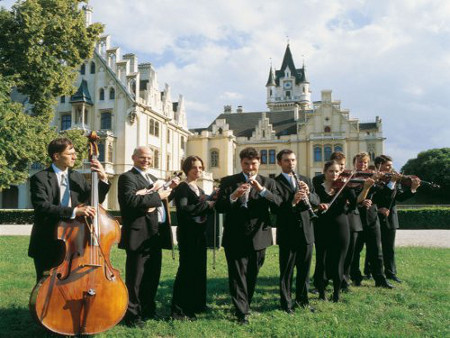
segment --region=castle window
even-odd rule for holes
[[[261,164],[267,164],[267,150],[262,150],[260,151],[261,159]]]
[[[80,70],[80,74],[83,75],[85,74],[85,65],[84,62],[81,66]]]
[[[158,121],[155,121],[155,131],[154,135],[158,137],[159,137],[159,131],[160,125]]]
[[[343,148],[342,145],[335,145],[334,150],[334,152],[343,152]]]
[[[61,96],[60,99],[60,103],[65,103],[65,96]]]
[[[66,130],[70,128],[71,126],[71,114],[66,114],[61,116],[61,130]]]
[[[149,124],[149,134],[154,135],[155,123],[156,122],[152,119],[150,119]]]
[[[291,92],[290,91],[286,91],[286,97],[289,98],[291,97]]]
[[[325,161],[329,161],[331,156],[332,150],[331,146],[330,145],[326,145],[325,147],[324,145],[324,159]]]
[[[112,116],[111,112],[102,112],[101,115],[101,125],[100,129],[105,130],[111,130],[112,126]]]
[[[219,154],[218,150],[211,150],[210,157],[211,168],[212,167],[218,167],[219,165]]]
[[[269,164],[275,164],[276,162],[276,160],[275,149],[270,149],[269,152]]]
[[[115,99],[115,92],[114,88],[110,88],[109,93],[109,99],[111,100]]]
[[[185,147],[185,140],[183,136],[181,136],[180,141],[180,146],[183,151]]]
[[[95,62],[92,61],[90,65],[90,72],[91,74],[95,74],[96,68]]]
[[[105,93],[103,88],[102,87],[99,91],[99,100],[102,101],[105,99]]]
[[[322,148],[319,146],[315,146],[313,151],[314,153],[314,161],[317,162],[321,162],[322,160]]]
[[[103,142],[99,142],[98,145],[98,149],[99,153],[98,155],[98,159],[100,162],[104,162],[105,160],[105,144]]]
[[[166,158],[166,169],[167,171],[170,170],[170,154],[168,154]]]
[[[112,162],[113,162],[113,147],[112,143],[109,143],[108,146],[108,154],[107,161]]]
[[[159,157],[160,155],[159,151],[155,149],[153,153],[153,162],[154,166],[152,166],[156,169],[159,169],[160,165],[160,161]]]
[[[331,132],[331,128],[328,126],[327,125],[324,129],[325,134],[326,133],[330,133]]]
[[[171,142],[171,132],[168,128],[167,130],[167,144],[170,144]]]

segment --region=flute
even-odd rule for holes
[[[306,195],[305,199],[302,200],[305,205],[308,209],[307,209],[311,220],[317,219],[318,217],[313,210],[308,197]],[[300,190],[300,184],[301,182],[293,170],[292,173],[292,174],[297,182]]]

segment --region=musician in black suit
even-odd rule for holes
[[[90,184],[79,172],[72,170],[77,156],[72,142],[66,138],[57,138],[48,144],[48,154],[52,161],[51,166],[37,173],[31,177],[30,182],[31,201],[35,210],[34,221],[29,246],[28,255],[34,259],[37,281],[41,279],[44,272],[60,264],[63,257],[63,244],[56,239],[56,227],[59,221],[66,221],[81,216],[95,217],[95,208],[88,205],[79,205],[83,203],[90,203],[91,188]],[[98,160],[91,160],[91,169],[99,174],[99,197],[100,203],[104,200],[109,189],[106,172]]]
[[[201,188],[197,186],[197,180],[202,176],[204,164],[201,158],[197,156],[189,156],[183,161],[182,169],[186,176],[186,181],[180,183],[175,191],[174,198],[177,211],[177,238],[179,250],[179,265],[173,288],[172,309],[171,318],[179,320],[196,320],[196,314],[206,310],[207,253],[206,236],[207,215],[213,212],[214,201],[208,200],[206,194]]]
[[[240,153],[240,162],[242,169],[241,173],[225,177],[221,181],[218,199],[215,206],[217,211],[226,214],[224,228],[223,241],[228,267],[230,292],[236,312],[237,319],[240,324],[248,324],[248,316],[258,273],[264,262],[266,248],[272,244],[272,238],[270,214],[270,206],[280,206],[281,200],[274,180],[257,174],[260,163],[260,158],[256,149],[250,147],[243,149]]]
[[[126,283],[129,294],[129,303],[125,319],[125,323],[130,326],[139,326],[143,324],[142,320],[155,318],[155,298],[161,272],[162,248],[173,243],[165,243],[161,233],[170,234],[165,228],[170,227],[167,222],[168,216],[167,211],[161,200],[169,198],[170,190],[160,189],[158,179],[147,172],[152,162],[152,150],[146,146],[136,147],[132,156],[134,167],[130,170],[120,175],[118,185],[118,197],[122,219],[122,236],[118,247],[126,250]],[[179,181],[174,180],[170,188],[175,188]]]
[[[319,198],[315,193],[310,179],[301,175],[293,175],[297,165],[296,157],[293,151],[289,149],[283,149],[277,155],[277,162],[282,171],[275,179],[277,183],[277,188],[283,201],[277,210],[277,243],[279,247],[280,281],[280,300],[282,309],[288,313],[293,313],[293,306],[291,297],[291,293],[294,268],[297,268],[296,285],[296,305],[315,311],[309,304],[308,296],[309,280],[309,274],[311,263],[314,239],[314,233],[310,215],[312,211],[311,206],[315,206],[319,204]]]
[[[358,232],[353,260],[351,264],[350,274],[354,285],[361,286],[362,275],[359,267],[360,261],[360,255],[365,243],[366,247],[366,255],[370,264],[371,271],[375,282],[375,286],[390,289],[394,287],[387,281],[383,271],[383,255],[381,243],[381,233],[379,220],[377,206],[373,201],[373,197],[380,188],[373,184],[369,187],[365,186],[362,190],[358,191],[359,195],[358,199],[359,206],[358,207],[363,228],[363,232]],[[370,158],[367,153],[363,152],[356,155],[353,160],[355,169],[359,171],[364,171],[368,169]],[[374,179],[370,178],[369,180],[374,183]],[[364,198],[359,198],[361,195]]]
[[[380,191],[375,194],[374,201],[378,208],[378,215],[380,223],[382,251],[383,255],[384,267],[386,278],[393,280],[400,283],[401,281],[397,276],[397,272],[395,260],[395,241],[396,231],[399,227],[398,216],[396,205],[396,201],[404,201],[414,196],[416,190],[420,185],[420,180],[416,178],[411,179],[411,186],[405,189],[399,182],[402,176],[393,172],[393,167],[392,158],[386,155],[381,155],[375,158],[375,165],[382,173],[389,173],[391,178]]]

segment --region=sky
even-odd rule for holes
[[[182,94],[184,98],[189,128],[207,127],[223,110],[224,105],[241,106],[246,112],[266,111],[266,84],[271,64],[279,70],[288,41],[297,69],[305,63],[313,101],[321,100],[321,90],[332,89],[333,100],[341,100],[341,108],[349,109],[351,117],[359,118],[361,122],[374,121],[376,115],[382,119],[386,153],[394,158],[394,166],[399,170],[408,159],[416,157],[419,152],[433,148],[450,147],[450,2],[443,0],[381,0],[375,1],[353,0],[282,0],[273,1],[231,0],[222,1],[211,0],[92,0],[88,3],[93,7],[93,21],[103,23],[107,34],[111,35],[112,46],[120,46],[122,53],[136,53],[139,62],[151,62],[156,70],[161,91],[166,83],[170,85],[173,102]],[[8,8],[14,1],[0,1],[0,5]]]

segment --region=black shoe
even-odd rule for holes
[[[331,296],[330,300],[335,303],[339,302],[340,297],[339,293],[333,293],[332,298]]]
[[[325,291],[323,290],[319,290],[319,300],[325,301],[326,299],[325,295]]]
[[[143,328],[145,326],[145,322],[143,321],[142,321],[141,317],[137,316],[135,317],[129,318],[125,318],[124,321],[125,325],[129,327],[139,328]]]
[[[361,284],[362,280],[360,279],[355,279],[353,280],[352,281],[352,285],[356,286],[357,287],[361,286]]]
[[[237,319],[238,324],[243,325],[247,325],[249,324],[248,315],[239,315],[238,314]]]
[[[382,280],[376,282],[375,286],[378,287],[386,288],[389,289],[393,289],[394,287],[393,285],[389,283],[386,279],[382,279]]]
[[[398,283],[402,283],[402,280],[400,279],[395,275],[390,275],[392,276],[387,276],[386,278],[394,281]]]
[[[316,309],[309,304],[309,302],[298,302],[297,301],[298,307],[302,308],[306,310],[308,310],[313,313],[316,312]]]

